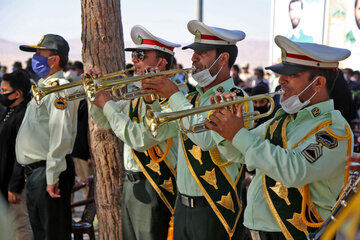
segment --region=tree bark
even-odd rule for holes
[[[123,144],[114,134],[111,130],[107,130],[93,124],[91,118],[89,118],[90,139],[90,143],[95,173],[95,177],[96,191],[95,198],[99,223],[99,239],[122,239],[121,232],[121,200],[124,171],[123,164]],[[103,73],[104,74],[117,71],[124,68],[124,47],[120,8],[120,0],[81,0],[82,18],[82,55],[85,71],[92,69]]]

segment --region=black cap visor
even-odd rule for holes
[[[195,50],[193,51],[205,52],[222,47],[227,45],[219,45],[211,44],[207,44],[195,42],[191,44],[183,47],[182,49],[184,50],[189,48]]]
[[[39,46],[22,45],[19,46],[20,50],[28,52],[36,52],[37,49],[46,49],[45,47]]]
[[[305,71],[311,68],[312,67],[307,66],[290,63],[286,62],[283,62],[278,64],[266,67],[264,68],[267,70],[271,70],[276,73],[282,75],[290,75]]]

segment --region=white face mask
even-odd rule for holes
[[[307,100],[302,103],[299,98],[299,94],[300,95],[310,87],[319,77],[317,77],[303,90],[298,94],[290,97],[287,99],[283,101],[282,100],[283,95],[281,95],[280,99],[280,103],[284,111],[288,113],[289,114],[294,114],[298,112],[309,104],[311,99],[318,93],[316,92]]]
[[[194,74],[192,74],[192,76],[196,82],[197,82],[200,87],[205,87],[212,83],[216,78],[220,71],[222,70],[223,66],[221,66],[221,67],[217,73],[213,76],[212,77],[209,70],[211,69],[211,68],[217,61],[220,58],[221,54],[219,56],[213,63],[210,67],[199,72]]]
[[[153,72],[157,73],[161,71],[158,68],[159,65],[161,61],[161,58],[156,65],[157,66],[153,67],[149,65],[148,65],[144,68],[145,70],[145,75],[151,73],[155,73]],[[133,83],[136,87],[140,89],[141,87],[141,81],[138,81]],[[133,77],[134,75],[134,77],[137,76],[141,76],[138,74],[134,73]],[[149,69],[152,69],[152,71],[147,70]]]
[[[153,67],[149,65],[148,64],[145,68],[145,74],[153,73],[157,73],[161,71],[158,69],[158,67],[161,61],[161,59],[159,59],[159,60],[155,67]],[[148,70],[151,69],[151,71]]]

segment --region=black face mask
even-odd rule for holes
[[[260,113],[261,114],[262,114],[268,111],[269,109],[270,108],[266,105],[259,107],[255,107],[254,105],[254,111],[259,111]]]
[[[11,92],[6,94],[0,94],[0,104],[2,104],[4,106],[8,107],[16,101],[16,98],[11,100],[10,101],[8,97],[12,94],[16,92],[16,90],[15,90]]]

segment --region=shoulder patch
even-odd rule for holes
[[[313,163],[318,159],[319,159],[322,154],[322,145],[320,144],[311,144],[305,148],[301,153],[306,159],[308,161],[311,163]]]
[[[54,105],[56,108],[61,110],[66,109],[68,104],[67,103],[64,99],[58,99],[54,101]]]
[[[326,132],[325,131],[321,131],[321,132],[316,133],[316,141],[320,144],[321,144],[326,147],[330,149],[334,148],[338,146],[338,142],[337,139],[331,136]]]

